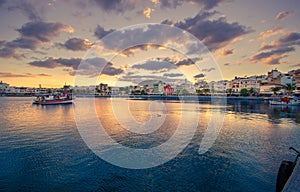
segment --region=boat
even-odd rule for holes
[[[272,105],[300,105],[300,99],[299,101],[297,97],[289,96],[285,96],[283,97],[279,100],[271,100],[268,102]]]
[[[290,192],[299,191],[300,185],[300,164],[298,160],[298,159],[300,156],[300,152],[293,147],[289,147],[289,150],[292,150],[297,153],[297,155],[294,161],[290,161],[284,160],[282,161],[280,167],[278,171],[276,183],[276,192]]]
[[[66,104],[72,104],[75,99],[69,92],[69,86],[67,86],[65,85],[63,89],[64,89],[63,93],[49,94],[40,94],[33,98],[32,102],[33,104],[48,105]]]
[[[72,104],[75,98],[74,98],[69,95],[65,96],[53,95],[44,95],[42,96],[37,96],[37,97],[33,99],[33,104],[47,105],[64,104]]]

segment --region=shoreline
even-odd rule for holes
[[[180,96],[172,95],[174,96],[156,95],[102,95],[104,96],[98,95],[75,95],[76,97],[81,98],[126,98],[136,100],[206,100],[217,99],[238,100],[243,100],[266,101],[271,100],[278,99],[278,97],[255,96],[232,96],[212,95],[206,95],[208,96],[200,95],[190,95]],[[34,97],[34,95],[15,94],[12,94],[8,95],[0,95],[0,97]]]

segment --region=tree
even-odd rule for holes
[[[226,94],[227,92],[231,97],[232,93],[232,89],[230,88],[226,90]]]
[[[241,89],[240,94],[242,96],[247,96],[248,94],[248,90],[246,88],[242,88],[244,89]]]
[[[256,92],[254,88],[251,88],[249,91],[249,92],[252,97],[255,92]]]
[[[205,94],[206,96],[210,91],[210,89],[204,89],[203,91]]]
[[[199,89],[198,90],[197,88],[196,93],[199,95],[203,94],[203,91]]]
[[[146,94],[145,90],[141,90],[140,94],[142,95],[146,95]]]
[[[273,87],[272,86],[271,91],[273,91],[274,95],[277,95],[277,92],[282,88],[278,87]]]
[[[293,85],[289,83],[289,84],[286,85],[285,88],[288,92],[289,95],[291,95],[292,91],[293,93],[294,87]]]

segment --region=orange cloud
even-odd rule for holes
[[[151,13],[155,10],[153,9],[152,9],[148,7],[149,8],[145,8],[143,11],[143,15],[144,14],[146,18],[150,19],[151,17]]]

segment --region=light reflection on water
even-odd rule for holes
[[[185,103],[193,106],[199,114],[199,127],[189,146],[174,159],[163,165],[154,168],[143,170],[133,170],[123,169],[109,164],[99,158],[88,149],[78,133],[74,120],[74,105],[41,106],[31,105],[30,98],[0,98],[0,131],[1,135],[0,146],[0,191],[140,191],[275,191],[276,174],[282,159],[294,159],[294,155],[287,150],[290,145],[300,148],[299,136],[300,107],[292,107],[270,106],[262,102],[230,102],[224,107],[215,106],[203,101],[201,104],[191,103]],[[120,125],[113,115],[110,99],[96,98],[96,110],[103,125],[112,138],[124,145],[135,148],[148,148],[161,144],[171,137],[181,116],[179,101],[165,101],[166,110],[159,111],[156,115],[166,114],[166,119],[161,128],[148,135],[130,133]],[[198,155],[199,146],[211,114],[225,113],[225,120],[220,133],[213,147],[206,154]],[[148,112],[150,101],[130,101],[130,111],[139,123],[150,119],[152,115]],[[77,98],[84,101],[84,98]]]

